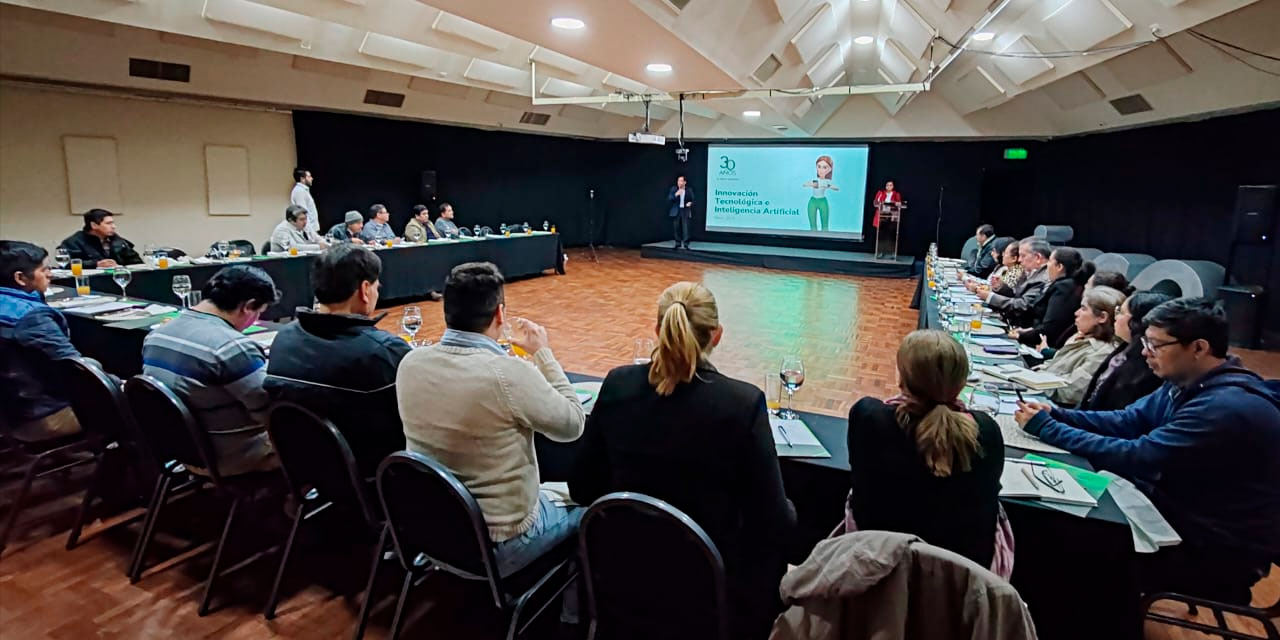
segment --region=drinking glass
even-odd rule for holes
[[[189,275],[175,275],[172,280],[172,292],[180,299],[180,303],[183,308],[187,308],[187,298],[192,289],[192,284]]]
[[[973,316],[972,316],[969,322],[970,326],[970,333],[981,330],[983,325],[984,312],[979,311]]]
[[[68,250],[63,247],[58,247],[55,251],[54,256],[54,260],[60,269],[66,269],[71,261]]]
[[[76,277],[75,280],[75,286],[77,295],[90,295],[90,288],[87,279]]]
[[[655,347],[654,340],[643,338],[636,338],[633,356],[633,364],[640,365],[646,365],[650,364]]]
[[[780,368],[780,377],[782,385],[786,388],[788,397],[787,407],[779,413],[779,417],[786,419],[795,419],[799,416],[793,409],[793,395],[802,385],[805,379],[804,364],[799,356],[793,355],[784,358]]]
[[[415,306],[409,306],[405,308],[401,321],[403,330],[410,335],[410,344],[416,346],[416,335],[419,331],[423,323],[422,315],[419,307]]]
[[[81,259],[71,259],[70,264],[71,272],[74,277],[79,278],[83,275],[83,263]]]
[[[780,377],[766,372],[765,377],[764,391],[766,398],[766,403],[768,411],[771,415],[778,415],[781,405],[782,382]]]
[[[228,241],[222,240],[216,242],[217,258],[221,259],[225,259],[229,256],[230,250],[230,245]]]
[[[544,232],[545,232],[549,231],[550,225],[549,226],[549,222],[550,221],[544,220],[542,227]]]
[[[131,272],[127,268],[117,267],[112,270],[112,277],[115,283],[121,288],[122,292],[121,300],[127,300],[127,285],[131,282],[132,276]]]

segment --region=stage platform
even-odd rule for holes
[[[900,256],[895,260],[877,260],[872,254],[864,253],[751,245],[702,242],[692,242],[688,250],[676,250],[674,240],[642,245],[641,257],[659,259],[676,259],[790,270],[798,270],[851,275],[862,275],[882,277],[908,277],[912,275],[913,259],[908,256]]]

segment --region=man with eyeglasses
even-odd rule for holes
[[[1160,388],[1120,411],[1079,411],[1056,409],[1037,403],[1021,403],[1015,418],[1024,429],[1042,440],[1089,459],[1092,464],[1128,478],[1149,497],[1182,538],[1182,543],[1144,558],[1141,575],[1145,592],[1174,591],[1247,606],[1252,585],[1267,573],[1273,560],[1280,559],[1280,381],[1265,381],[1227,353],[1228,335],[1226,315],[1221,306],[1207,299],[1182,299],[1167,301],[1147,313],[1142,353],[1152,371],[1165,381]]]

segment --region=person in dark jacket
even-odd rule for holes
[[[896,354],[901,394],[885,402],[869,396],[858,401],[849,413],[848,445],[852,484],[848,508],[859,530],[886,530],[918,535],[930,544],[958,553],[987,568],[992,565],[998,508],[999,481],[1004,461],[1002,433],[997,423],[984,412],[962,410],[958,397],[969,374],[968,360],[959,344],[942,331],[918,330],[904,338]]]
[[[1152,292],[1139,292],[1128,297],[1115,312],[1115,336],[1123,342],[1112,353],[1097,371],[1091,380],[1079,408],[1083,410],[1099,411],[1120,410],[1157,389],[1163,382],[1154,374],[1143,357],[1141,340],[1146,328],[1145,315],[1157,306],[1173,298],[1165,294]]]
[[[1147,314],[1143,355],[1154,373],[1165,381],[1160,388],[1120,411],[1059,410],[1037,403],[1021,403],[1014,419],[1041,440],[1087,458],[1093,465],[1128,478],[1149,497],[1183,540],[1180,545],[1163,549],[1144,562],[1140,576],[1147,591],[1173,591],[1234,603],[1249,604],[1251,586],[1267,573],[1273,560],[1280,557],[1280,413],[1280,381],[1265,381],[1228,354],[1227,317],[1221,305],[1207,299],[1168,300]]]
[[[795,523],[795,512],[784,491],[763,392],[755,386],[720,374],[706,358],[723,336],[713,295],[704,285],[683,281],[664,290],[658,305],[658,346],[649,365],[620,366],[607,375],[589,419],[569,482],[571,497],[583,506],[612,491],[634,491],[664,500],[687,514],[706,531],[722,555],[727,570],[735,638],[764,638],[781,605],[777,589],[786,565],[784,552]],[[668,629],[671,621],[655,619],[656,629]]]
[[[1035,236],[1021,239],[1017,253],[1019,263],[1023,269],[1023,276],[1006,295],[993,290],[979,289],[976,294],[993,309],[1000,313],[1012,326],[1023,327],[1031,326],[1036,318],[1035,311],[1052,279],[1047,274],[1047,264],[1052,254],[1052,247],[1043,239]]]
[[[143,263],[142,259],[134,249],[132,243],[117,234],[113,214],[103,209],[92,209],[83,215],[84,227],[61,242],[60,246],[67,250],[70,258],[82,260],[84,269],[107,268]]]
[[[1079,308],[1085,284],[1097,269],[1092,262],[1086,262],[1078,250],[1070,248],[1058,248],[1051,253],[1047,268],[1050,283],[1024,316],[1024,328],[1013,332],[1021,343],[1034,347],[1039,346],[1043,338],[1049,348],[1061,348],[1074,333],[1074,323],[1075,311]]]
[[[264,388],[273,401],[285,400],[297,403],[333,421],[351,448],[363,477],[374,477],[378,464],[390,453],[405,449],[404,433],[397,406],[395,382],[398,365],[411,348],[403,339],[374,326],[386,314],[370,317],[377,305],[381,263],[376,253],[345,243],[326,250],[315,262],[312,270],[313,290],[318,304],[315,310],[298,309],[297,320],[280,330],[273,342]]]
[[[993,255],[992,251],[994,242],[996,240],[994,227],[989,224],[981,224],[975,232],[975,239],[978,245],[978,249],[972,261],[966,265],[968,273],[982,279],[987,278],[996,268],[1000,263],[997,256]]]
[[[80,355],[70,341],[67,321],[61,312],[45,303],[44,296],[51,279],[46,250],[29,242],[0,240],[0,360],[5,364],[0,369],[0,393],[4,422],[14,439],[30,442],[71,435],[81,431],[78,422],[63,392],[65,386],[59,382],[61,362]]]

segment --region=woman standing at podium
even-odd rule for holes
[[[885,183],[884,189],[877,191],[873,202],[875,210],[875,215],[873,221],[873,227],[878,228],[880,223],[880,207],[883,203],[888,202],[901,204],[903,201],[901,193],[895,190],[894,182],[891,180]]]

